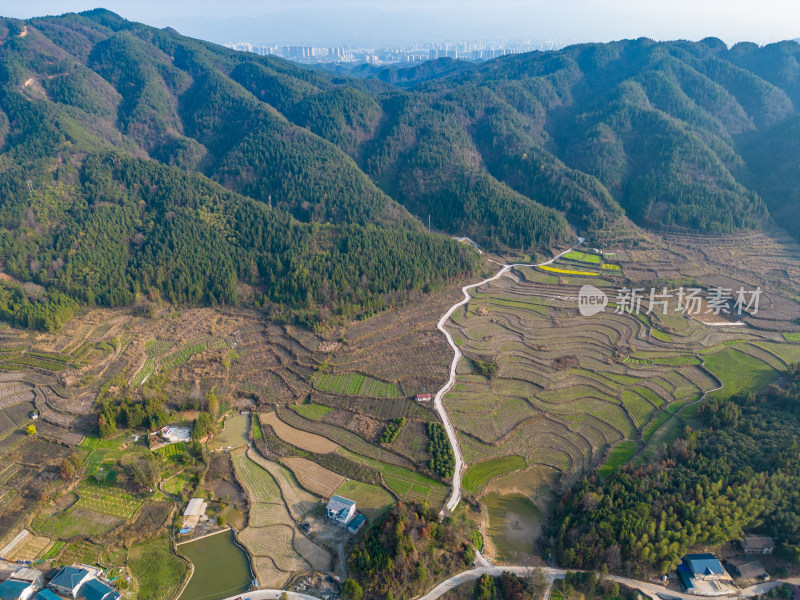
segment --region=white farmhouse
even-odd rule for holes
[[[356,501],[347,499],[337,495],[333,495],[330,500],[327,506],[327,517],[342,526],[347,526],[356,514]]]

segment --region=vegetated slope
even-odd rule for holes
[[[454,61],[435,61],[408,69],[378,72],[359,80],[307,69],[276,58],[242,53],[131,22],[104,10],[24,21],[0,19],[0,175],[3,260],[9,275],[65,291],[87,302],[128,303],[139,292],[156,291],[181,301],[230,302],[237,283],[250,283],[265,301],[288,302],[272,282],[287,278],[295,306],[369,311],[419,288],[474,269],[474,259],[443,241],[429,241],[420,220],[443,232],[468,236],[489,247],[530,253],[563,242],[568,236],[567,218],[579,232],[600,238],[626,215],[642,225],[717,232],[761,225],[772,213],[797,234],[792,198],[796,185],[794,138],[800,96],[798,46],[794,41],[763,47],[742,43],[729,50],[719,41],[657,43],[646,39],[569,47],[561,51],[510,56],[478,65]],[[253,202],[287,225],[254,248],[227,200],[182,213],[167,205],[142,220],[133,200],[149,202],[135,177],[120,174],[115,185],[132,203],[106,198],[106,182],[95,179],[108,171],[86,168],[113,150],[125,158],[125,169],[149,171],[167,166],[195,192],[213,182]],[[177,284],[156,283],[135,265],[160,255],[158,236],[173,239],[170,251],[194,255],[190,239],[206,239],[224,256],[218,261],[205,252],[210,272],[172,274]],[[376,266],[335,277],[336,261],[328,252],[371,227],[376,246],[391,245],[411,271]],[[112,285],[96,287],[97,274],[68,267],[80,254],[100,254],[104,236],[117,247],[99,260],[113,265]],[[292,228],[308,232],[309,248],[288,261],[277,255]],[[418,269],[411,256],[430,244],[444,248]],[[303,293],[306,273],[326,273],[317,292]],[[96,223],[101,235],[74,238],[78,221]],[[378,277],[366,301],[361,290],[369,277]],[[228,244],[248,250],[224,257]],[[408,231],[404,243],[382,241]],[[193,292],[170,290],[190,280]]]
[[[584,44],[553,52],[538,52],[509,56],[478,65],[450,61],[421,71],[417,68],[402,69],[391,78],[381,71],[372,76],[404,85],[406,96],[422,97],[461,124],[470,137],[478,160],[494,177],[516,191],[565,213],[580,231],[604,224],[622,208],[631,219],[645,226],[689,228],[711,233],[757,226],[769,217],[767,211],[780,211],[793,204],[785,192],[797,188],[796,155],[793,144],[800,93],[800,44],[784,42],[763,47],[742,43],[728,50],[720,40],[657,43],[646,38],[601,44]],[[796,219],[784,225],[797,235]]]
[[[472,251],[442,236],[428,234],[414,217],[378,189],[344,152],[331,143],[287,121],[276,109],[257,99],[229,76],[246,56],[169,33],[130,23],[106,11],[23,22],[0,20],[0,240],[4,271],[16,278],[49,289],[15,287],[3,296],[3,314],[20,323],[52,329],[71,316],[75,301],[113,306],[133,303],[140,293],[178,303],[228,304],[240,301],[241,284],[249,284],[245,299],[279,312],[287,308],[308,317],[369,313],[473,271],[478,261]],[[315,75],[281,62],[273,73],[298,85]],[[317,84],[331,86],[323,76]]]
[[[639,467],[624,467],[602,482],[594,478],[584,481],[561,500],[556,521],[559,562],[568,568],[593,568],[605,565],[612,571],[633,571],[637,564],[664,574],[675,566],[686,551],[695,546],[717,546],[728,541],[739,539],[743,532],[754,531],[774,536],[783,557],[796,561],[800,552],[800,484],[797,447],[798,419],[798,367],[791,368],[785,387],[771,386],[762,393],[742,392],[727,400],[710,400],[700,408],[703,425],[694,431],[687,430],[671,444],[662,459]]]

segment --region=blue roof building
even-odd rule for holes
[[[78,597],[87,600],[117,600],[120,598],[120,594],[113,588],[97,579],[90,579],[80,589]]]
[[[55,593],[48,589],[43,589],[35,595],[33,600],[61,600],[63,599],[55,594]]]
[[[366,522],[366,518],[362,513],[357,513],[350,522],[347,527],[349,532],[353,534],[357,533]]]
[[[32,595],[36,588],[30,582],[24,581],[18,581],[11,579],[0,584],[0,600],[28,600]]]
[[[61,595],[73,598],[77,598],[79,590],[83,584],[92,578],[92,574],[87,570],[69,566],[64,566],[57,574],[48,585],[53,591]]]
[[[718,596],[727,595],[735,591],[732,579],[720,562],[713,554],[707,553],[700,554],[688,554],[684,556],[682,563],[678,565],[677,571],[685,588],[687,593],[704,596]]]

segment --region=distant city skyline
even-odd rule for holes
[[[128,19],[160,27],[171,26],[183,34],[223,44],[243,43],[287,45],[375,47],[460,40],[513,38],[558,41],[557,46],[581,42],[606,41],[623,38],[648,37],[660,40],[718,37],[730,45],[740,41],[751,41],[761,44],[800,37],[800,3],[788,0],[560,0],[496,0],[492,2],[441,0],[348,0],[334,1],[312,0],[228,0],[224,2],[173,0],[33,0],[26,2],[0,0],[0,15],[21,18],[81,11],[102,6]]]

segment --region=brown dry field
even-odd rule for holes
[[[282,462],[293,471],[298,480],[303,487],[323,498],[329,498],[345,479],[343,476],[333,472],[311,461],[301,457],[286,457]]]
[[[304,450],[311,452],[325,454],[333,452],[339,447],[339,445],[324,437],[297,429],[287,424],[279,418],[275,412],[261,413],[259,416],[260,422],[271,426],[277,435],[284,441]]]

